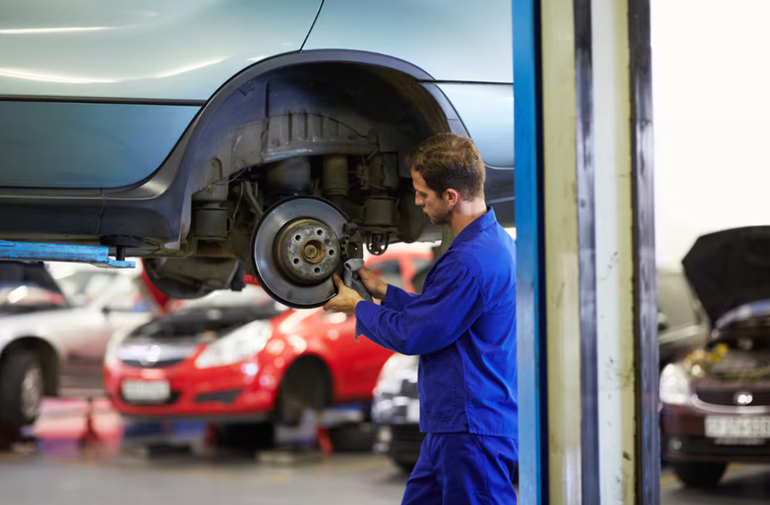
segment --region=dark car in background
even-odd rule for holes
[[[661,432],[664,458],[671,463],[679,479],[689,486],[699,488],[716,487],[730,462],[755,463],[770,463],[770,259],[770,227],[749,227],[722,231],[700,237],[683,260],[684,271],[708,316],[712,328],[709,338],[690,354],[666,366],[660,376]]]

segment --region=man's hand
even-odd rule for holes
[[[364,301],[362,297],[354,290],[345,286],[341,278],[336,274],[334,274],[333,279],[339,293],[324,306],[324,311],[329,311],[342,312],[348,314],[355,314],[356,307],[359,302]]]
[[[380,279],[367,267],[363,267],[358,272],[361,279],[368,292],[375,298],[382,300],[385,298],[388,284]]]

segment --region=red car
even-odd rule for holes
[[[242,293],[220,291],[201,299],[190,302],[129,332],[114,335],[105,358],[104,377],[106,390],[115,408],[123,415],[148,420],[183,418],[203,419],[222,423],[266,421],[295,425],[307,409],[319,410],[333,404],[370,401],[381,368],[392,353],[363,337],[357,342],[354,337],[355,317],[337,313],[325,313],[323,309],[295,310],[278,305],[260,287],[248,286]],[[393,247],[383,255],[371,257],[366,264],[388,282],[413,292],[411,279],[420,267],[430,262],[432,255],[429,250]]]

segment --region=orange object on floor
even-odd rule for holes
[[[317,435],[317,444],[318,446],[324,454],[329,455],[333,454],[333,447],[329,436],[329,432],[328,428],[322,425],[319,425]]]
[[[91,398],[87,399],[86,425],[84,431],[79,439],[79,443],[84,446],[94,445],[99,443],[99,436],[95,429],[93,422],[93,403]]]
[[[218,444],[218,441],[216,425],[212,423],[206,423],[205,430],[203,442],[205,447],[210,448],[216,448]]]

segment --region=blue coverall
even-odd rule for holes
[[[493,210],[488,212],[464,228],[428,273],[421,295],[410,294],[389,284],[383,306],[361,301],[356,308],[356,316],[362,334],[381,346],[406,355],[420,355],[418,384],[421,431],[427,433],[418,462],[407,485],[402,504],[516,504],[516,497],[512,481],[515,466],[518,460],[518,417],[517,396],[515,243],[498,223]]]

